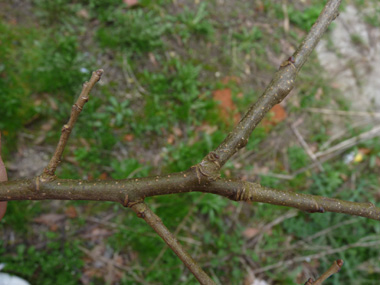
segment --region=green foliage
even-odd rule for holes
[[[204,36],[210,39],[214,33],[214,30],[212,22],[208,17],[209,13],[207,11],[207,5],[205,2],[201,2],[198,7],[197,11],[189,10],[186,6],[183,12],[179,14],[174,17],[169,17],[170,21],[173,22],[173,26],[172,33],[175,35],[179,35],[185,43],[193,35],[197,35]]]
[[[290,22],[296,25],[302,29],[306,31],[309,31],[311,27],[315,22],[323,8],[324,7],[323,3],[318,3],[316,4],[307,8],[302,11],[296,9],[292,6],[289,6],[289,10],[288,11]]]
[[[111,19],[106,19],[112,22],[104,23],[98,31],[97,36],[101,45],[104,47],[109,47],[124,50],[131,54],[136,53],[148,52],[163,46],[163,42],[161,38],[166,31],[170,28],[170,24],[163,22],[160,16],[153,10],[145,11],[141,9],[125,11],[121,9],[117,9],[116,11],[113,11]]]
[[[308,156],[305,152],[305,150],[301,147],[295,146],[293,146],[288,148],[288,152],[289,164],[292,171],[296,170],[306,166],[309,162],[310,164],[310,160]]]
[[[236,39],[238,43],[238,49],[245,52],[249,52],[253,50],[258,51],[256,50],[260,50],[260,44],[257,42],[261,40],[263,36],[261,31],[258,27],[254,26],[251,30],[246,29],[248,28],[243,27],[240,33],[235,32],[233,35],[234,39]]]
[[[149,173],[149,167],[142,165],[135,159],[130,159],[126,160],[121,160],[123,161],[113,160],[111,162],[111,166],[113,170],[111,174],[112,178],[117,179],[125,179],[131,177],[144,177],[148,175]]]
[[[200,88],[199,75],[201,67],[188,62],[184,62],[178,58],[172,58],[169,62],[165,62],[162,72],[151,72],[145,71],[143,75],[143,80],[149,87],[149,93],[145,97],[145,112],[142,117],[137,119],[142,123],[136,126],[137,131],[152,131],[160,133],[162,129],[166,129],[170,126],[177,122],[182,122],[188,125],[193,125],[205,119],[207,115],[207,111],[215,105],[209,100],[208,96],[201,94]]]
[[[20,58],[19,49],[23,49],[22,37],[27,37],[28,33],[34,34],[32,33],[34,32],[27,29],[12,29],[5,23],[0,20],[0,103],[0,130],[10,131],[12,132],[17,130],[34,115],[35,111],[30,97],[30,93],[28,88],[24,86],[22,81],[25,79],[25,72],[19,69],[22,65],[19,61],[25,61],[25,58]]]
[[[80,257],[82,254],[78,247],[79,243],[77,242],[71,243],[67,242],[63,244],[59,241],[47,242],[47,247],[45,251],[38,250],[32,246],[28,247],[23,244],[17,246],[17,254],[13,256],[5,255],[5,249],[3,245],[0,248],[0,253],[2,256],[2,261],[5,265],[4,270],[20,276],[35,284],[51,284],[55,283],[62,284],[77,284],[78,281],[81,275],[81,269],[84,264]],[[56,233],[52,232],[47,232],[45,235],[51,239],[56,237]]]
[[[190,5],[168,0],[141,0],[137,6],[129,7],[121,0],[52,1],[34,0],[30,21],[37,24],[25,28],[0,20],[0,129],[4,132],[5,148],[16,143],[16,132],[21,130],[29,136],[27,127],[35,131],[50,117],[55,121],[52,131],[48,131],[43,146],[55,144],[84,80],[88,80],[91,70],[105,66],[104,79],[94,89],[77,122],[64,156],[72,159],[73,163],[63,162],[59,169],[59,177],[69,179],[88,177],[97,178],[104,174],[120,179],[184,170],[196,163],[223,140],[228,130],[212,97],[213,89],[230,88],[238,112],[244,112],[262,91],[263,83],[271,79],[266,73],[276,68],[266,54],[282,57],[283,48],[278,42],[285,37],[280,24],[285,16],[280,2],[263,1],[263,11],[243,11],[240,5],[224,10],[234,16],[232,22],[223,22],[222,11],[207,3]],[[260,229],[287,213],[288,209],[256,203],[252,205],[235,203],[211,194],[188,193],[150,198],[146,200],[172,232],[184,221],[182,228],[177,237],[200,264],[207,264],[206,270],[219,278],[220,284],[236,284],[245,279],[246,273],[241,261],[249,258],[258,266],[265,266],[297,256],[319,253],[320,247],[337,248],[360,241],[361,236],[373,241],[380,232],[380,226],[374,221],[359,219],[351,224],[343,224],[349,219],[346,215],[300,213],[293,218],[272,226],[254,246],[248,246],[252,240],[243,236],[246,229]],[[0,226],[2,232],[12,231],[23,243],[17,246],[1,244],[0,254],[8,272],[24,277],[34,284],[77,284],[83,269],[82,254],[78,247],[81,237],[76,236],[70,243],[59,241],[60,235],[55,232],[39,232],[38,239],[48,240],[45,248],[37,250],[31,246],[37,239],[31,233],[33,219],[41,213],[44,202],[10,202],[8,212]],[[142,219],[115,204],[74,201],[67,204],[77,207],[79,215],[64,231],[65,235],[75,234],[75,228],[89,226],[86,216],[97,217],[112,216],[112,237],[100,240],[122,255],[135,256],[127,266],[147,282],[169,284],[195,284],[195,279],[186,271],[178,258],[168,249],[149,274],[145,269],[150,267],[164,246],[163,242]],[[337,160],[324,164],[325,173],[306,172],[289,181],[267,176],[260,176],[260,184],[286,191],[291,190],[356,201],[375,201],[379,183],[377,172],[380,155],[379,139],[374,139],[358,146],[371,149],[361,164],[346,164]],[[303,108],[330,106],[333,102],[341,109],[349,109],[347,102],[340,100],[323,75],[316,56],[312,56],[299,75],[297,82],[297,96],[286,102],[289,113],[300,112]],[[320,273],[331,263],[329,259],[345,258],[345,268],[333,280],[358,280],[357,284],[375,284],[380,274],[360,271],[356,266],[369,260],[377,266],[377,248],[353,248],[321,260]],[[287,3],[291,24],[308,31],[321,8],[321,3],[315,0],[309,5]],[[269,130],[258,125],[246,148],[255,158],[240,169],[250,169],[248,179],[254,179],[256,166],[264,166],[264,158],[257,156],[269,141]],[[309,134],[306,141],[321,144],[329,138],[328,124],[319,123],[320,115],[304,115]],[[309,158],[300,146],[287,146],[282,149],[292,172],[311,163]],[[263,277],[280,284],[291,284],[299,276],[302,266],[290,266],[286,272],[273,270]],[[341,225],[338,229],[317,237],[306,248],[298,247],[291,251],[284,249],[333,225]],[[136,78],[127,86],[121,56],[125,56]],[[304,34],[292,28],[287,39],[293,47]],[[227,75],[236,75],[243,83],[213,83]],[[233,175],[238,163],[232,159],[224,168],[226,176]],[[273,172],[284,173],[281,159],[273,156]],[[167,139],[175,127],[183,132],[170,143]],[[134,284],[128,272],[118,283]],[[139,93],[135,92],[136,81],[147,91]],[[158,157],[161,168],[153,167],[152,157]],[[141,158],[138,152],[146,150],[154,154]],[[283,134],[280,126],[274,129],[276,139]],[[367,21],[377,26],[375,17],[369,14]],[[130,141],[125,140],[124,135],[133,133],[135,137]],[[106,282],[93,278],[93,284]],[[251,66],[251,74],[243,68]]]

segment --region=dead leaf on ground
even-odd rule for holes
[[[285,109],[280,104],[276,104],[268,113],[269,113],[269,116],[265,117],[262,122],[263,126],[269,131],[270,127],[276,126],[278,124],[283,121],[287,118],[287,113]]]
[[[107,180],[109,177],[107,173],[105,172],[104,172],[100,174],[99,179],[102,180]]]
[[[260,231],[259,229],[255,228],[248,228],[243,231],[243,235],[246,239],[250,239],[257,235]]]
[[[235,114],[234,115],[234,111],[236,111],[236,106],[233,102],[231,89],[227,88],[223,89],[221,89],[213,91],[213,99],[216,101],[220,102],[219,107],[222,118],[225,122],[227,124],[231,124],[231,119],[232,117],[235,124],[239,122],[240,118],[240,114],[235,112]]]
[[[239,84],[241,83],[241,79],[239,77],[235,76],[227,76],[222,79],[222,83],[226,85],[227,84],[230,82],[233,82]]]
[[[128,7],[132,7],[139,4],[138,0],[123,0],[123,1]]]
[[[167,139],[167,143],[171,145],[173,145],[175,141],[175,136],[172,134],[170,134]]]
[[[64,220],[65,219],[65,215],[61,214],[50,213],[48,214],[44,214],[38,217],[37,217],[33,220],[34,222],[48,226],[51,229],[49,230],[56,231],[58,228],[58,224]]]
[[[218,128],[218,127],[214,125],[212,126],[205,123],[204,122],[201,126],[196,128],[197,131],[202,131],[209,135],[210,135],[215,132]]]
[[[129,142],[133,141],[134,139],[134,135],[132,134],[126,134],[125,136],[124,134],[123,140]]]
[[[78,215],[76,208],[74,206],[70,206],[66,208],[65,213],[67,217],[72,219],[77,217]]]

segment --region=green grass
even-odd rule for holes
[[[295,46],[312,24],[322,7],[318,0],[307,6],[287,3],[291,32],[287,36],[283,30],[283,7],[277,1],[267,1],[254,11],[248,11],[244,3],[237,3],[232,10],[217,10],[214,1],[197,4],[177,4],[172,1],[141,1],[138,6],[128,8],[122,1],[73,1],[69,0],[51,1],[36,0],[25,22],[14,24],[4,19],[0,21],[0,128],[3,132],[4,159],[9,162],[20,147],[33,147],[35,138],[44,134],[42,148],[53,149],[83,82],[88,79],[92,70],[104,67],[103,81],[96,85],[74,129],[58,173],[60,177],[68,179],[88,178],[93,179],[139,177],[184,170],[200,161],[209,151],[219,145],[233,125],[220,115],[219,104],[212,99],[214,89],[230,88],[236,111],[242,114],[260,94],[276,68],[273,58],[279,62],[288,56],[283,49],[281,39]],[[88,267],[95,267],[80,247],[91,249],[100,244],[123,259],[123,265],[148,282],[166,284],[196,284],[196,280],[169,249],[151,270],[147,271],[159,254],[164,244],[143,221],[119,205],[79,201],[53,203],[43,202],[10,202],[8,213],[0,226],[2,262],[6,264],[4,271],[21,276],[34,284],[77,283]],[[240,284],[246,277],[247,263],[255,269],[292,258],[314,254],[324,250],[376,239],[380,229],[376,222],[358,218],[351,224],[344,224],[350,217],[338,214],[299,214],[273,226],[256,241],[243,235],[246,229],[260,229],[287,213],[289,209],[269,205],[236,203],[210,194],[191,193],[146,199],[172,232],[183,222],[177,238],[202,266],[221,284]],[[377,201],[380,148],[378,139],[366,141],[323,164],[325,173],[311,169],[290,180],[282,180],[266,175],[257,175],[256,171],[290,174],[312,163],[305,151],[288,131],[287,125],[302,115],[303,121],[299,128],[309,145],[319,146],[329,139],[332,121],[321,120],[321,116],[304,112],[304,108],[333,106],[348,111],[350,106],[325,77],[314,54],[300,73],[294,93],[284,104],[288,119],[272,126],[259,125],[251,136],[241,161],[236,156],[223,168],[223,176],[257,180],[264,185],[286,191],[295,191],[356,201]],[[359,264],[377,263],[378,248],[356,247],[335,254],[321,257],[318,264],[310,263],[314,271],[322,273],[334,259],[343,258],[346,264],[341,272],[329,280],[330,284],[339,284],[345,280],[356,280],[358,284],[376,284],[380,274],[358,269]],[[301,262],[285,268],[274,269],[258,276],[263,279],[281,284],[292,284],[305,269]],[[79,216],[61,223],[58,232],[32,221],[45,213],[64,213],[68,206],[74,206]],[[285,249],[326,228],[342,224],[338,228],[290,251]],[[361,162],[344,163],[342,157],[350,152],[358,152],[360,147],[370,150]],[[109,237],[91,241],[76,233],[92,234],[94,228],[111,232]],[[133,284],[137,282],[129,271],[120,270],[119,284]],[[89,277],[93,285],[105,283],[104,275]],[[101,224],[93,224],[88,218],[104,219],[108,216],[112,217]],[[221,82],[226,75],[240,79],[226,84]],[[339,140],[356,135],[362,130],[355,129]],[[51,120],[51,130],[43,131],[47,120]],[[40,250],[37,239],[46,243]],[[22,141],[20,137],[31,137],[30,141]],[[10,234],[15,236],[14,243],[9,239]],[[375,27],[376,20],[368,18]],[[353,41],[362,44],[354,36]]]

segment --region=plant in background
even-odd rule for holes
[[[191,261],[187,259],[187,255],[155,215],[142,201],[151,195],[150,203],[154,211],[159,215],[165,213],[174,218],[164,223],[173,226],[179,215],[182,219],[191,210],[187,205],[178,210],[172,208],[186,199],[193,199],[192,195],[172,195],[159,198],[155,195],[171,194],[182,192],[195,191],[216,193],[233,200],[271,202],[276,204],[292,206],[304,210],[322,212],[326,210],[362,215],[374,218],[371,213],[379,210],[368,204],[350,203],[327,198],[311,196],[299,193],[289,193],[266,188],[247,182],[219,177],[219,170],[237,150],[246,144],[250,133],[273,104],[277,103],[286,96],[293,86],[293,80],[307,57],[304,53],[308,54],[312,50],[301,46],[295,55],[294,67],[290,64],[282,65],[271,86],[278,93],[265,93],[250,110],[242,121],[218,148],[214,141],[220,141],[220,134],[216,133],[205,140],[208,144],[197,143],[179,146],[180,150],[188,154],[188,159],[173,156],[171,168],[175,171],[180,171],[194,164],[194,166],[183,172],[140,178],[148,173],[144,171],[138,174],[140,166],[137,161],[111,161],[111,166],[115,168],[115,179],[137,174],[133,179],[113,181],[64,181],[54,177],[54,172],[64,148],[58,147],[57,152],[43,174],[30,180],[23,181],[34,190],[18,188],[17,182],[10,182],[6,185],[13,188],[12,195],[17,195],[18,191],[24,191],[32,199],[40,199],[42,194],[46,198],[72,199],[74,194],[76,199],[116,201],[132,209],[161,235],[164,239],[184,261],[202,283],[212,283],[211,279],[204,275],[203,271]],[[196,65],[182,66],[181,62],[174,60],[168,64],[165,78],[157,76],[157,85],[163,84],[157,89],[154,103],[160,103],[162,108],[173,108],[175,112],[172,118],[167,118],[173,121],[186,121],[187,117],[181,117],[184,113],[193,116],[206,113],[204,108],[200,114],[195,105],[202,102],[197,81],[199,69]],[[212,222],[214,229],[205,229],[205,242],[211,245],[215,243],[214,257],[211,262],[215,264],[228,251],[235,253],[241,252],[241,241],[237,238],[229,239],[233,234],[227,231],[222,221],[214,217],[228,210],[226,201],[221,197],[207,196],[206,201],[200,200],[200,209]],[[146,255],[156,251],[154,244],[150,244],[150,238],[144,235],[148,232],[147,227],[143,228],[142,221],[130,220],[123,223],[133,228],[133,232],[121,228],[112,242],[121,248],[129,248],[126,240],[138,248],[152,247]],[[108,112],[102,117],[85,117],[86,125],[109,126],[118,127],[117,121],[121,124],[129,115],[128,111],[117,120],[118,111],[123,112],[126,108],[118,108],[118,99],[111,97],[111,107],[103,107]],[[94,148],[80,148],[74,153],[83,168],[93,163],[103,164],[104,161]],[[334,181],[333,186],[338,187],[342,185],[342,179],[335,173],[326,178],[322,176],[315,178],[316,192],[327,186],[330,179]],[[70,123],[64,126],[60,144],[65,145],[73,126],[71,119]],[[297,165],[297,158],[302,157],[300,149],[289,149],[292,165]],[[81,98],[90,92],[88,86],[94,83],[102,71],[98,71],[83,91]],[[82,102],[77,102],[71,118],[76,118],[83,106]],[[103,148],[111,148],[115,141],[101,139]],[[211,238],[211,230],[224,231],[217,240]],[[185,107],[169,104],[160,98],[166,94],[168,101],[177,101]],[[90,137],[93,130],[80,127],[81,134]],[[149,46],[155,37],[147,36],[140,40]],[[198,153],[204,153],[205,157],[198,165],[194,159]],[[165,255],[164,259],[167,266],[176,266],[176,263]],[[268,244],[274,249],[283,241],[274,239]],[[341,262],[335,262],[332,269],[327,272],[332,273],[341,267]],[[0,184],[0,197],[6,197],[5,186]],[[326,228],[332,215],[325,215],[328,217],[320,224]],[[241,278],[241,271],[235,269],[232,275],[235,278]],[[132,49],[140,49],[127,39],[126,45]],[[301,222],[307,225],[308,215],[301,214]],[[93,104],[94,109],[100,108],[102,102],[97,98],[100,104]],[[343,210],[334,206],[342,202]],[[265,217],[269,221],[277,216]],[[149,113],[153,116],[157,114],[155,110]],[[267,206],[259,205],[260,211]],[[328,195],[332,193],[333,188],[329,188]],[[280,94],[280,99],[271,100]],[[107,137],[112,137],[112,132],[108,132]],[[5,199],[20,199],[20,197],[13,197]],[[278,79],[278,76],[285,76],[283,80]],[[211,148],[216,150],[206,154]],[[152,44],[151,48],[161,46]],[[336,14],[329,15],[331,20]],[[129,10],[121,12],[131,14]],[[163,124],[165,115],[161,115]],[[130,36],[119,33],[123,37]],[[266,195],[268,199],[260,199]],[[217,272],[222,276],[224,272]],[[271,208],[276,212],[276,207]],[[239,262],[235,257],[234,262]]]

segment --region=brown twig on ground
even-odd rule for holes
[[[304,110],[314,113],[319,113],[329,115],[349,116],[371,117],[374,118],[380,118],[380,113],[376,112],[370,112],[352,111],[334,110],[330,109],[314,108],[307,108]]]
[[[70,118],[67,124],[64,125],[61,131],[61,136],[54,154],[41,176],[41,181],[48,180],[53,178],[57,167],[61,159],[62,154],[64,150],[69,137],[78,117],[82,110],[85,104],[89,99],[89,94],[94,85],[99,81],[103,73],[102,69],[93,72],[90,81],[83,84],[82,91],[76,102],[72,107]]]
[[[308,155],[318,167],[320,171],[324,171],[324,169],[313,152],[310,148],[309,146],[303,138],[302,136],[294,124],[292,124],[291,127],[292,130],[297,139]]]
[[[364,140],[367,140],[373,138],[377,136],[380,136],[380,126],[375,126],[377,127],[374,127],[369,131],[363,133],[359,135],[346,140],[326,150],[316,153],[315,154],[316,158],[321,157],[335,152],[339,153],[344,151],[349,148],[358,144]]]
[[[293,264],[306,261],[310,262],[310,260],[317,259],[319,259],[325,256],[345,251],[352,248],[363,247],[369,247],[380,246],[380,240],[374,240],[376,241],[364,242],[359,242],[352,244],[347,245],[334,249],[328,249],[328,250],[305,256],[299,256],[291,259],[278,262],[274,264],[263,267],[253,270],[255,274],[271,270],[282,267],[287,267]]]
[[[152,227],[156,232],[165,242],[181,260],[186,266],[193,274],[201,284],[215,284],[213,280],[207,275],[185,250],[181,244],[177,241],[175,237],[165,226],[160,218],[151,211],[145,203],[137,203],[131,206],[131,208],[137,215],[138,217],[142,218],[146,221],[148,225]]]
[[[337,259],[339,260],[335,260],[328,270],[324,273],[316,280],[314,282],[310,277],[309,280],[304,284],[307,285],[311,285],[311,284],[315,285],[319,285],[323,282],[328,278],[334,274],[339,272],[341,269],[344,263],[342,259]]]

